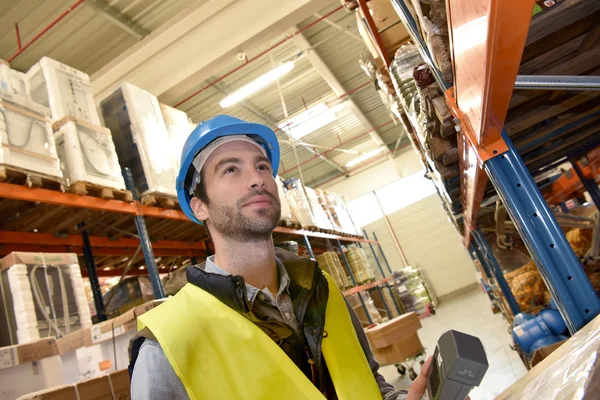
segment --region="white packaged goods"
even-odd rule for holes
[[[13,252],[3,258],[0,285],[1,296],[0,319],[0,346],[13,345],[51,336],[61,337],[75,330],[91,326],[91,318],[84,291],[80,268],[76,254],[68,253],[31,253]]]
[[[195,125],[191,123],[186,113],[185,112],[163,104],[160,104],[161,111],[168,131],[172,151],[175,161],[176,171],[179,171],[181,155],[184,144],[190,133],[195,127]]]
[[[33,100],[50,108],[53,120],[59,120],[68,115],[85,120],[95,125],[101,124],[92,93],[89,76],[80,71],[44,56],[39,62],[30,68],[26,75],[29,83],[31,96]]]
[[[58,349],[55,337],[28,343],[6,347],[0,347],[0,400],[13,400],[24,394],[62,384],[63,380],[61,368],[61,360],[58,354]]]
[[[278,193],[280,201],[281,207],[281,214],[280,221],[283,221],[288,224],[292,222],[292,218],[290,206],[284,189],[282,179],[277,175],[276,181],[278,188]]]
[[[284,184],[287,190],[286,194],[290,207],[292,218],[296,220],[302,227],[316,226],[315,220],[312,213],[306,196],[303,189],[303,186],[300,180],[296,178],[292,178],[285,181]]]
[[[124,190],[125,186],[115,147],[110,130],[104,127],[93,125],[81,120],[71,119],[60,125],[54,124],[56,146],[63,173],[69,184],[76,182],[85,182],[103,187]]]
[[[48,110],[39,105],[28,107],[32,102],[26,98],[16,95],[12,95],[1,92],[0,97],[0,165],[21,171],[26,173],[31,172],[62,180],[62,173],[60,168],[50,121],[46,115]]]
[[[317,227],[323,229],[333,229],[333,227],[330,219],[326,212],[320,203],[317,193],[311,188],[305,186],[306,194],[310,202],[315,222]]]
[[[29,97],[30,90],[28,82],[25,74],[21,72],[11,69],[10,66],[1,60],[0,61],[0,90],[4,91],[11,94],[20,96]]]
[[[131,170],[136,187],[140,194],[156,193],[176,198],[175,183],[175,177],[178,172],[173,154],[164,150],[171,148],[168,133],[157,98],[151,94],[128,83],[123,83],[121,87],[100,103],[105,123],[112,133],[121,167],[126,167]]]

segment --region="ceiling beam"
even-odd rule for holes
[[[323,21],[324,22],[342,32],[356,41],[362,44],[364,44],[364,42],[362,38],[357,34],[348,30],[348,28],[344,27],[333,21],[328,18],[324,18]],[[313,16],[317,18],[322,18],[322,15],[318,13],[314,13]],[[346,14],[352,18],[354,18],[354,14],[352,13]]]
[[[325,81],[330,87],[338,98],[346,94],[346,90],[331,70],[319,55],[316,50],[311,48],[311,44],[301,32],[295,36],[294,39],[299,48],[305,55],[305,56]],[[390,150],[385,144],[380,135],[350,96],[345,102],[347,108],[358,120],[366,131],[370,131],[369,135],[378,147],[385,146],[384,151],[390,160],[394,158]]]
[[[279,129],[276,122],[262,110],[248,100],[237,102],[242,105],[242,106],[269,125],[276,131]],[[326,157],[322,155],[315,149],[288,135],[287,136],[295,143],[285,142],[287,144],[300,146],[304,148],[304,149],[341,172],[347,171],[343,167]],[[212,86],[214,87],[225,95],[229,95],[231,92],[227,86],[221,82]],[[207,82],[211,83],[211,79]]]
[[[96,12],[102,15],[109,20],[109,21],[136,38],[141,39],[149,34],[151,32],[146,29],[123,14],[117,9],[109,5],[103,0],[84,0],[84,4]]]
[[[328,0],[299,0],[291,1],[268,0],[198,0],[130,48],[91,76],[93,93],[97,100],[101,100],[113,92],[121,82],[126,81],[157,96],[176,88],[178,93],[173,101],[182,100],[182,94],[190,94],[195,82],[202,82],[208,77],[214,75],[230,66],[236,54],[240,50],[260,47],[269,39],[283,32],[329,4]],[[232,27],[243,27],[243,29],[232,29]]]

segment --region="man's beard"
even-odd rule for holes
[[[235,207],[218,205],[213,202],[208,206],[209,216],[209,220],[211,224],[211,228],[219,232],[225,237],[238,241],[253,242],[259,242],[264,241],[270,238],[274,229],[278,224],[280,219],[281,211],[280,201],[272,194],[265,190],[256,190],[242,198],[237,202]],[[255,210],[257,215],[252,217],[242,214],[242,209],[251,199],[258,195],[264,195],[269,197],[272,202],[272,207],[268,208],[262,208]]]

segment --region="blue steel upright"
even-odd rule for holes
[[[388,282],[386,282],[386,286],[388,290],[396,308],[398,315],[402,315],[403,313],[394,295],[393,290]],[[376,254],[373,244],[369,241],[369,246],[381,274],[382,278],[386,277],[380,262]],[[382,256],[385,260],[385,254],[384,254],[380,244],[379,243],[379,248]],[[366,231],[367,230],[363,230],[364,235],[367,240],[370,240]],[[390,276],[393,275],[388,263],[388,269],[390,272]],[[374,231],[373,233],[374,237],[375,235]],[[390,317],[391,320],[391,314]],[[386,261],[387,264],[387,260]]]
[[[485,162],[484,167],[538,268],[571,333],[575,333],[600,313],[600,299],[594,290],[578,259],[566,239],[552,212],[543,198],[532,177],[505,131],[501,134],[508,146],[508,151]]]
[[[596,182],[595,178],[587,178],[579,166],[577,159],[570,159],[572,166],[586,190],[590,196],[594,204],[599,211],[600,209],[600,188]]]
[[[304,242],[308,252],[311,259],[315,259],[315,257],[313,252],[312,247],[308,238],[307,235],[303,235]]]
[[[163,289],[156,264],[151,242],[149,237],[144,219],[142,215],[137,215],[134,217],[137,230],[149,275],[149,276],[156,299],[161,299],[165,297]],[[128,168],[124,168],[122,174],[124,178],[126,186],[131,192],[134,200],[138,201],[137,191],[136,191],[131,172]]]
[[[357,282],[352,271],[348,261],[344,253],[343,248],[339,239],[336,239],[337,245],[340,251],[342,259],[352,281],[354,287],[357,287]],[[373,324],[373,322],[369,312],[367,308],[363,298],[360,292],[357,293],[368,320],[369,324]]]

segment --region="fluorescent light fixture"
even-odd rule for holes
[[[345,107],[345,103],[341,103],[330,109],[325,103],[320,103],[278,125],[279,128],[281,129],[293,138],[298,140],[323,127],[333,122],[337,119],[336,113]]]
[[[380,147],[372,151],[368,152],[367,152],[345,164],[346,167],[349,168],[361,163],[366,160],[371,158],[377,155],[383,151],[385,149],[382,147]]]
[[[294,63],[290,61],[282,64],[257,78],[251,82],[226,97],[219,103],[222,108],[227,108],[250,96],[254,93],[262,89],[288,73],[294,68]]]
[[[138,268],[140,270],[144,270],[145,269],[145,265],[144,267],[143,265]]]

